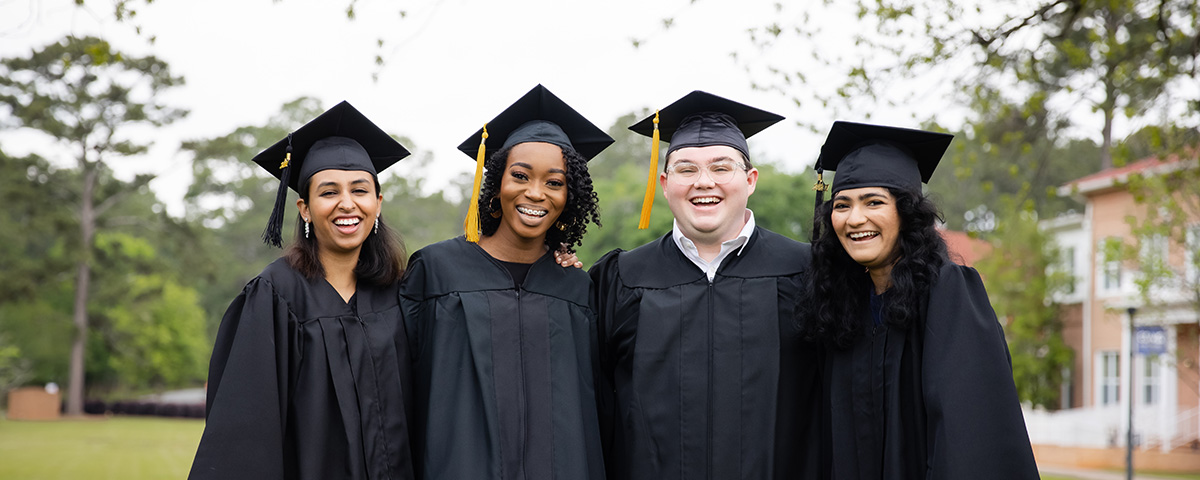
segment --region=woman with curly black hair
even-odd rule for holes
[[[832,479],[1034,479],[1039,478],[1013,381],[1007,344],[977,271],[951,262],[936,225],[940,215],[935,205],[920,192],[953,137],[945,134],[836,121],[818,159],[818,169],[837,170],[830,201],[818,204],[811,271],[796,310],[801,329],[809,338],[823,341],[827,349],[823,376],[829,468]]]
[[[589,302],[590,279],[581,269],[560,267],[553,254],[560,245],[578,245],[589,223],[600,224],[596,200],[586,162],[612,143],[612,139],[540,85],[488,123],[460,147],[466,154],[477,152],[477,192],[468,215],[466,235],[431,245],[413,254],[401,291],[401,302],[413,356],[415,411],[412,436],[419,479],[603,479],[604,472],[593,380],[592,349],[596,316]],[[499,150],[484,161],[488,148]]]

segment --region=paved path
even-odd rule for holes
[[[1080,480],[1125,480],[1126,476],[1124,471],[1118,472],[1103,470],[1089,470],[1070,468],[1051,466],[1039,466],[1039,471],[1044,475],[1048,474],[1057,476],[1073,478]],[[1134,479],[1139,480],[1178,480],[1176,478],[1145,474],[1135,472]]]

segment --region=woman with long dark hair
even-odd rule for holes
[[[468,214],[466,235],[431,245],[413,254],[401,289],[404,320],[412,344],[414,379],[414,455],[420,479],[602,479],[604,475],[593,376],[594,311],[589,304],[590,278],[580,269],[559,266],[553,254],[561,245],[579,245],[589,223],[600,224],[596,201],[586,163],[613,140],[539,84],[458,148],[477,160],[477,198]]]
[[[817,170],[836,170],[830,201],[818,204],[811,271],[796,312],[803,331],[827,347],[824,377],[829,467],[832,479],[1034,479],[1038,476],[1012,377],[1011,362],[1001,326],[990,305],[980,277],[974,269],[952,263],[936,226],[941,214],[921,191],[953,137],[946,134],[836,121],[821,152]]]
[[[278,246],[288,187],[299,193],[296,237],[286,253],[248,283],[226,311],[216,339],[209,372],[205,428],[189,479],[413,479],[407,422],[411,381],[406,340],[400,319],[397,286],[403,272],[404,251],[397,234],[384,223],[378,173],[409,154],[406,149],[343,101],[256,157],[254,161],[280,179],[276,203],[263,240]]]

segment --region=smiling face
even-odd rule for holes
[[[739,151],[729,146],[716,145],[712,146],[679,148],[668,156],[666,172],[660,174],[660,184],[669,207],[684,236],[700,245],[716,245],[735,238],[745,224],[748,197],[754,192],[758,173],[756,169],[744,170],[745,160]],[[715,183],[708,167],[715,162],[731,162],[738,167],[726,183]],[[684,179],[672,173],[682,163],[691,163],[700,171],[690,179]]]
[[[871,270],[889,269],[894,262],[894,254],[900,233],[901,223],[895,199],[885,187],[864,187],[837,192],[833,199],[831,217],[833,229],[843,247],[853,260]]]
[[[499,197],[501,219],[494,236],[512,240],[515,244],[535,245],[540,249],[548,229],[553,225],[563,211],[567,202],[567,175],[565,162],[561,148],[553,144],[538,142],[527,142],[513,146],[510,150],[500,182]]]
[[[312,223],[312,230],[318,243],[318,251],[321,256],[357,254],[373,228],[374,222],[381,209],[382,197],[376,190],[376,184],[371,174],[365,171],[331,170],[318,171],[309,180],[307,201],[299,198],[297,205],[303,218]]]

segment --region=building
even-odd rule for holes
[[[1026,419],[1033,444],[1099,448],[1124,446],[1129,414],[1129,401],[1133,399],[1135,445],[1169,451],[1181,446],[1200,449],[1200,300],[1192,288],[1200,279],[1195,260],[1200,253],[1200,215],[1188,221],[1186,241],[1173,243],[1166,238],[1135,238],[1129,218],[1144,219],[1152,203],[1137,201],[1126,186],[1132,175],[1155,176],[1197,167],[1196,161],[1151,158],[1084,177],[1060,187],[1059,194],[1074,196],[1084,202],[1086,211],[1041,222],[1042,228],[1053,235],[1064,256],[1061,268],[1072,275],[1073,284],[1055,299],[1061,306],[1064,340],[1075,352],[1075,363],[1065,376],[1059,411],[1026,411]],[[1114,244],[1135,245],[1143,258],[1162,258],[1167,266],[1187,279],[1176,287],[1151,288],[1148,302],[1140,292],[1141,262],[1116,260],[1110,253]],[[1131,360],[1134,378],[1132,396],[1128,380]],[[1131,350],[1131,338],[1139,340],[1138,346]],[[1141,348],[1160,353],[1138,354]],[[1138,331],[1131,334],[1130,321]]]

